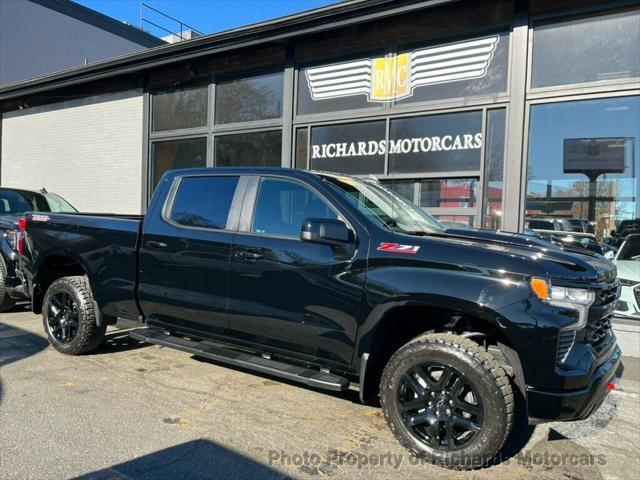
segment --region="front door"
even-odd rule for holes
[[[233,205],[242,200],[238,186],[240,177],[227,175],[197,175],[176,178],[168,197],[168,203],[161,214],[147,215],[149,222],[145,223],[141,248],[139,297],[142,309],[149,323],[208,333],[223,333],[227,325],[228,269],[232,242],[235,231],[230,213]]]
[[[343,219],[315,189],[296,180],[266,176],[256,180],[258,188],[248,189],[243,211],[252,207],[253,214],[245,226],[241,225],[234,242],[230,266],[229,323],[232,334],[268,352],[291,354],[310,360],[318,359],[324,364],[346,365],[351,362],[363,290],[364,274],[354,270],[353,251],[345,253],[334,247],[300,240],[300,230],[305,219]]]

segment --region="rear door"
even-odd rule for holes
[[[249,183],[239,229],[234,242],[230,266],[230,291],[229,322],[233,335],[267,352],[289,354],[311,360],[320,359],[323,364],[345,365],[350,363],[353,351],[364,285],[364,253],[357,251],[358,240],[351,246],[353,250],[346,252],[331,246],[302,241],[299,236],[304,219],[345,219],[317,190],[298,180],[273,176],[256,177]]]
[[[140,274],[139,297],[142,310],[150,324],[178,327],[185,331],[193,330],[208,333],[222,333],[227,326],[228,269],[232,242],[238,223],[238,215],[244,193],[245,181],[238,175],[201,174],[178,177],[174,179],[161,212],[150,212],[145,221],[140,256]]]

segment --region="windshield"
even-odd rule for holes
[[[57,212],[75,212],[76,210],[67,202],[56,194],[42,194],[34,192],[11,190],[0,190],[0,215],[20,215],[30,211]]]
[[[634,234],[629,236],[620,249],[617,255],[616,260],[633,260],[640,261],[640,235]]]
[[[340,194],[344,197],[361,212],[375,222],[395,232],[414,234],[427,233],[441,233],[447,228],[432,216],[376,181],[346,177],[338,177],[323,175],[323,179],[337,189]]]
[[[77,212],[77,211],[74,207],[61,197],[55,194],[46,194],[45,197],[47,202],[49,206],[49,210],[54,213]]]

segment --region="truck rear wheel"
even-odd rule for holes
[[[43,324],[51,345],[59,352],[70,355],[80,355],[91,351],[98,347],[104,338],[106,328],[105,324],[98,326],[96,322],[96,306],[93,298],[87,276],[73,276],[60,278],[52,283],[46,293],[43,303]]]
[[[485,465],[499,453],[511,429],[513,421],[514,399],[509,381],[503,369],[497,365],[492,356],[472,341],[452,334],[427,334],[412,340],[397,351],[390,359],[384,370],[381,381],[381,403],[385,419],[398,441],[414,455],[432,463],[452,469],[473,469]]]

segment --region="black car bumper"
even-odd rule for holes
[[[621,353],[617,344],[605,362],[600,365],[594,372],[589,382],[585,388],[579,390],[563,391],[550,391],[527,387],[526,391],[528,416],[531,423],[538,423],[550,421],[561,421],[580,420],[588,417],[600,407],[610,390],[610,384],[614,384],[622,372]]]

